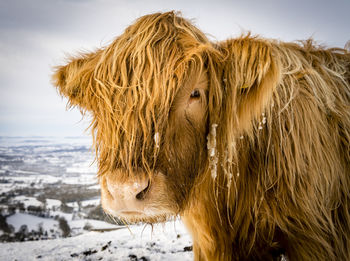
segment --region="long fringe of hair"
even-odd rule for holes
[[[70,97],[70,103],[92,111],[94,116],[91,126],[96,148],[100,175],[119,167],[125,168],[130,175],[141,168],[151,175],[157,158],[173,100],[177,92],[188,78],[195,72],[200,73],[209,58],[208,51],[214,49],[204,34],[194,27],[186,20],[177,16],[174,12],[155,14],[140,18],[106,48],[99,50],[95,53],[71,59],[66,72],[59,67],[57,73],[54,77],[55,85],[66,87],[59,89],[61,93]]]

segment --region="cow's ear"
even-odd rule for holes
[[[248,129],[254,119],[260,116],[271,99],[276,86],[280,83],[281,73],[279,59],[273,51],[273,46],[267,41],[256,39],[248,36],[237,39],[225,41],[219,45],[220,52],[222,53],[221,70],[224,101],[224,107],[235,114],[238,126],[240,130]]]
[[[93,75],[94,69],[91,62],[92,55],[81,55],[80,57],[74,58],[69,59],[69,61],[66,65],[60,66],[55,67],[54,75],[53,73],[52,77],[52,81],[53,85],[57,87],[60,94],[68,98],[70,106],[78,106],[82,109],[86,109],[91,110],[91,105],[89,99],[87,96],[91,90],[91,85],[93,81]]]

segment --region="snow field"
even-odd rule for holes
[[[115,231],[102,233],[96,232],[91,232],[74,237],[63,239],[59,239],[40,241],[34,241],[18,243],[12,243],[0,244],[0,260],[6,261],[15,260],[21,261],[40,260],[54,261],[69,260],[153,260],[182,261],[193,260],[193,251],[187,251],[192,244],[192,241],[183,224],[179,221],[172,221],[162,224],[154,225],[153,228],[149,225],[137,225],[129,226],[129,229],[125,227]]]

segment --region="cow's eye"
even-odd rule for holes
[[[200,91],[197,89],[196,89],[192,91],[190,97],[193,98],[199,98],[200,96]]]

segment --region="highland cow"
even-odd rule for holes
[[[344,49],[328,49],[317,45],[311,40],[295,43],[288,43],[246,35],[214,44],[190,22],[173,12],[144,15],[130,26],[108,46],[94,52],[70,58],[69,63],[56,69],[53,80],[60,93],[68,98],[71,106],[76,106],[92,114],[91,127],[97,154],[102,205],[106,212],[131,222],[160,222],[177,215],[181,217],[193,237],[193,249],[196,260],[278,260],[283,254],[290,260],[350,260],[350,53]]]

